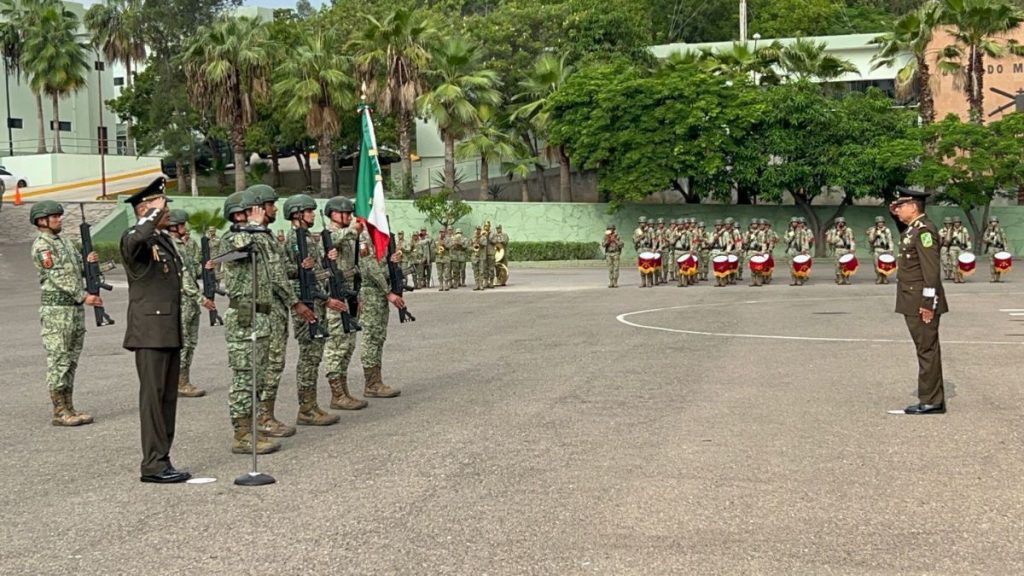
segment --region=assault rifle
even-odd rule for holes
[[[88,255],[94,251],[91,236],[91,226],[86,222],[84,209],[84,205],[80,204],[82,216],[82,222],[80,226],[81,242],[81,255],[84,267],[83,274],[86,285],[86,292],[92,295],[98,296],[101,289],[111,291],[113,287],[105,282],[98,263],[88,261]],[[105,307],[95,305],[94,310],[97,327],[101,327],[114,324],[114,320],[105,312]]]
[[[351,290],[347,287],[343,273],[338,270],[334,261],[327,256],[334,248],[331,232],[326,228],[320,233],[324,251],[324,266],[329,272],[329,291],[330,297],[339,300],[345,301],[348,308],[348,312],[341,312],[341,318],[343,330],[346,334],[362,330],[361,326],[357,323],[352,314],[358,310],[358,289]]]
[[[304,268],[302,263],[309,255],[307,239],[308,230],[300,227],[295,229],[298,252],[297,264],[300,293],[299,300],[312,310],[315,310],[315,300],[326,300],[327,295],[321,292],[317,284],[317,278],[313,270]],[[308,324],[310,338],[315,339],[325,339],[330,335],[321,321],[317,320]]]
[[[207,269],[206,266],[211,257],[210,238],[206,236],[202,236],[201,241],[202,280],[204,297],[212,301],[215,300],[216,295],[226,296],[228,294],[218,287],[216,277],[214,270]],[[217,310],[209,310],[210,326],[216,326],[223,325],[224,323]]]
[[[387,262],[390,288],[390,292],[401,297],[405,291],[411,291],[414,289],[405,285],[405,276],[399,263],[392,261],[392,257],[395,253],[396,249],[395,234],[390,234],[386,258]],[[416,321],[416,319],[408,310],[406,306],[398,309],[400,323],[404,323],[408,321]]]

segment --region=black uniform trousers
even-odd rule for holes
[[[141,475],[158,474],[171,465],[169,456],[174,436],[178,387],[180,355],[180,348],[141,348],[135,350],[136,365],[140,383],[139,396],[139,403],[143,460],[141,466]]]
[[[930,323],[925,323],[917,313],[916,315],[905,315],[906,324],[916,348],[919,366],[918,385],[918,395],[920,403],[929,404],[939,404],[944,402],[944,390],[939,333],[940,315],[936,314]]]

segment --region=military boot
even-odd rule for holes
[[[364,391],[364,397],[387,398],[397,397],[401,394],[400,390],[393,389],[383,383],[381,373],[381,366],[364,369],[366,383]]]
[[[231,448],[231,452],[237,454],[251,454],[253,449],[252,438],[252,420],[248,417],[234,419],[232,421],[235,431],[233,441]],[[267,454],[275,452],[281,448],[280,444],[267,439],[260,434],[257,434],[256,443],[256,454]]]
[[[88,424],[93,423],[94,419],[90,414],[78,411],[73,404],[73,388],[68,388],[63,391],[63,393],[65,404],[70,413],[82,420],[82,424]]]
[[[263,434],[270,437],[288,437],[293,436],[296,432],[296,428],[288,425],[276,419],[274,412],[275,408],[276,400],[266,400],[259,403],[259,408],[257,426],[258,431]]]
[[[206,392],[205,391],[194,386],[190,381],[190,369],[186,368],[179,371],[178,392],[179,397],[185,397],[192,398],[205,396]]]
[[[71,427],[86,424],[84,420],[70,411],[67,405],[64,391],[51,391],[51,398],[53,405],[53,414],[51,422],[53,426],[66,426]]]
[[[335,424],[340,420],[339,416],[329,414],[321,410],[317,404],[316,392],[315,388],[299,390],[299,398],[300,406],[297,421],[297,425],[314,426],[327,426]]]
[[[330,405],[330,409],[341,410],[359,410],[367,407],[368,402],[354,398],[349,392],[347,385],[347,376],[344,375],[328,381],[332,392],[332,399]]]

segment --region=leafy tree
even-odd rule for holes
[[[824,82],[835,79],[847,73],[859,73],[857,68],[852,62],[827,53],[825,42],[817,42],[801,38],[783,47],[779,53],[779,64],[787,75],[798,80],[813,80]]]
[[[996,138],[994,155],[998,163],[994,171],[994,176],[999,186],[1004,189],[1015,191],[1018,204],[1024,204],[1024,113],[1011,113],[990,124],[989,128]],[[986,216],[981,223],[988,221]]]
[[[782,81],[776,70],[783,47],[777,40],[755,48],[748,42],[734,42],[729,49],[714,50],[706,48],[697,53],[693,53],[688,57],[702,63],[703,67],[716,74],[737,75],[749,75],[757,85],[776,85]],[[664,65],[686,64],[687,56],[681,55],[665,61]]]
[[[454,191],[449,188],[443,188],[438,194],[426,194],[414,200],[414,205],[428,220],[429,224],[439,223],[443,226],[452,226],[460,219],[472,212],[472,207],[467,203],[454,195]]]
[[[573,68],[567,64],[565,56],[559,58],[551,54],[543,54],[520,83],[521,92],[513,98],[520,104],[512,112],[512,119],[525,121],[534,133],[545,140],[549,138],[551,97],[566,81],[572,73]],[[551,147],[558,156],[560,171],[560,195],[559,200],[563,202],[572,201],[570,159],[563,144]]]
[[[637,10],[634,0],[566,0],[568,15],[563,26],[565,39],[560,51],[566,54],[570,63],[591,62],[603,62],[610,58],[623,57],[638,63],[651,63],[651,56],[648,50],[653,38],[650,21],[643,10]]]
[[[879,51],[873,58],[874,63],[872,69],[892,65],[909,52],[913,57],[897,72],[896,85],[898,93],[905,97],[916,89],[920,116],[923,124],[929,124],[935,121],[935,107],[931,84],[932,74],[928,53],[940,15],[940,6],[936,0],[928,0],[924,5],[898,19],[889,32],[875,38],[872,43],[879,46]]]
[[[126,86],[130,88],[133,82],[133,63],[143,62],[146,57],[146,47],[141,20],[142,0],[105,0],[100,3],[92,5],[85,13],[84,22],[92,37],[92,44],[99,48],[108,62],[125,64]],[[125,119],[128,133],[127,144],[127,153],[134,156],[135,152],[132,130],[133,118],[129,115]]]
[[[472,136],[456,145],[456,157],[461,159],[470,158],[480,158],[480,188],[479,199],[484,200],[488,199],[490,187],[490,166],[515,157],[516,149],[511,135],[497,127],[494,122],[485,121]]]
[[[14,67],[30,81],[33,74],[26,59],[25,49],[30,35],[42,32],[40,20],[44,11],[60,4],[55,0],[0,0],[0,16],[4,20],[5,64],[9,58],[15,57],[19,60]],[[42,91],[31,89],[36,101],[37,123],[37,154],[47,153],[44,115],[43,110]]]

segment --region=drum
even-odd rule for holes
[[[769,260],[768,256],[764,254],[755,254],[749,258],[749,268],[752,273],[757,274],[765,274],[767,270],[767,264]]]
[[[712,267],[715,276],[719,278],[729,275],[731,272],[731,268],[729,262],[729,256],[725,255],[717,255],[712,260]]]
[[[729,254],[727,257],[729,268],[729,270],[733,273],[737,272],[739,268],[739,257],[733,254]]]
[[[840,273],[845,277],[853,276],[857,270],[859,263],[855,255],[851,253],[849,253],[839,257],[839,263]]]
[[[887,276],[889,276],[897,270],[897,263],[894,255],[887,253],[883,253],[878,256],[876,260],[876,269],[878,273]]]
[[[660,266],[660,256],[652,252],[641,252],[638,256],[638,267],[641,274],[650,274],[657,270],[658,266]]]
[[[1009,272],[1012,268],[1012,256],[1009,252],[1003,251],[993,254],[993,266],[995,270],[1001,274]]]
[[[684,276],[691,276],[696,274],[698,270],[698,260],[695,254],[687,253],[677,259],[678,273]]]
[[[970,252],[963,252],[958,256],[957,261],[958,270],[962,276],[970,276],[975,272],[976,262],[976,256]]]
[[[774,270],[775,266],[775,262],[772,253],[766,253],[767,260],[765,266],[765,274],[770,275]]]
[[[662,266],[662,254],[659,252],[655,252],[654,255],[655,260],[656,270],[660,270]]]
[[[792,262],[792,267],[793,275],[798,278],[805,278],[809,277],[813,262],[812,258],[806,254],[800,254],[793,257]]]

